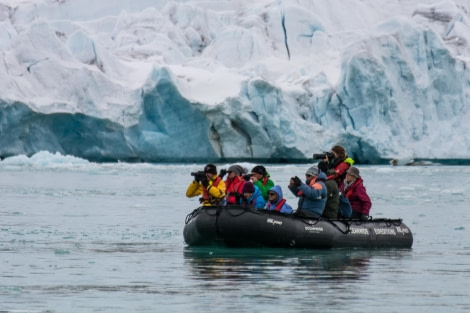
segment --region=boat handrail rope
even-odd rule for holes
[[[337,229],[342,233],[345,234],[347,234],[351,232],[350,227],[351,224],[346,220],[327,220]],[[346,226],[346,230],[344,231],[335,223],[333,223],[337,221],[338,221],[342,223]]]
[[[190,213],[186,216],[185,220],[185,224],[189,224],[188,223],[192,218],[196,216],[201,212],[203,207],[199,207],[195,209]]]
[[[315,225],[321,221],[322,220],[324,219],[319,218],[313,218],[303,217],[295,216],[295,219],[297,219],[308,225]],[[312,221],[315,221],[313,224]]]
[[[253,213],[258,213],[257,210],[250,206],[227,206],[225,209],[225,210],[230,216],[235,217],[241,216],[249,211]],[[239,213],[236,214],[232,213],[231,208],[235,208],[238,209],[243,208],[243,210]]]
[[[218,208],[220,207],[212,207],[217,209],[215,213],[213,214],[210,213],[206,210],[204,209],[211,207],[206,206],[201,206],[195,209],[190,213],[186,216],[185,223],[186,224],[193,218],[195,217],[203,211],[205,211],[207,215],[212,216],[214,216],[218,214]]]
[[[186,225],[193,218],[195,217],[203,211],[209,216],[215,216],[220,214],[220,210],[222,209],[228,212],[228,214],[234,217],[240,216],[244,214],[248,211],[250,211],[254,213],[259,213],[258,211],[253,208],[255,207],[247,206],[202,206],[195,209],[190,213],[186,216],[185,223]],[[243,208],[242,212],[238,214],[233,214],[229,208],[234,207],[238,209]],[[210,208],[215,209],[214,213],[211,213],[208,209]]]

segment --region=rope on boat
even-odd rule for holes
[[[232,206],[228,207],[225,207],[224,209],[230,216],[235,217],[241,216],[246,213],[249,212],[250,212],[258,214],[260,213],[256,211],[258,210],[253,209],[253,207],[247,206]],[[241,213],[235,214],[230,210],[230,208],[241,209],[243,209]]]
[[[338,226],[333,220],[328,220],[332,225],[342,233],[345,234],[347,234],[351,232],[350,227],[350,223],[346,220],[335,220],[341,222],[346,226],[346,230],[344,231],[339,227]]]
[[[198,215],[203,211],[205,211],[206,214],[210,216],[214,216],[218,214],[218,210],[214,211],[216,212],[212,214],[208,212],[209,211],[205,209],[210,207],[205,207],[203,206],[202,206],[195,209],[190,213],[186,216],[185,223],[186,224],[193,218],[194,218]],[[211,208],[215,208],[214,207],[211,207]],[[215,207],[216,208],[218,208],[219,207]]]
[[[203,207],[200,207],[193,210],[193,211],[186,216],[185,220],[185,224],[189,224],[188,223],[191,219],[195,217],[202,211]]]
[[[219,215],[221,210],[225,210],[229,215],[233,217],[237,217],[249,212],[257,214],[261,213],[256,211],[259,211],[252,208],[254,207],[244,206],[202,206],[197,208],[187,215],[185,220],[185,224],[188,224],[189,221],[194,218],[199,214],[204,211],[208,216],[217,216]],[[236,214],[232,212],[231,208],[234,208],[236,210],[243,209],[240,213]],[[212,214],[210,208],[215,209],[213,213]]]
[[[307,218],[296,216],[295,218],[299,220],[308,225],[315,225],[321,221],[323,219],[319,218]],[[315,221],[313,224],[312,221]]]

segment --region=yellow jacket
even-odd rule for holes
[[[186,192],[186,196],[190,198],[202,195],[200,200],[203,206],[210,206],[219,205],[224,198],[226,193],[226,189],[225,182],[216,175],[215,175],[212,180],[209,180],[209,184],[207,187],[203,186],[201,182],[197,182],[193,180],[188,187]],[[216,180],[218,183],[216,184]]]

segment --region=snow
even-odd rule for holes
[[[3,59],[0,65],[0,156],[29,155],[44,151],[100,161],[143,161],[272,160],[310,160],[312,154],[328,150],[335,144],[342,144],[353,158],[362,163],[378,163],[394,158],[402,160],[420,159],[470,158],[469,118],[470,98],[470,4],[467,0],[439,1],[310,0],[210,1],[117,0],[112,2],[81,0],[0,0],[0,49]]]

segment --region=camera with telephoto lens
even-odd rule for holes
[[[204,171],[199,171],[195,172],[190,172],[191,176],[194,176],[197,181],[200,181],[206,177],[204,176],[206,176]]]
[[[333,160],[335,156],[334,155],[332,152],[322,152],[324,153],[314,154],[313,155],[313,159],[325,159],[327,156],[329,160]]]

